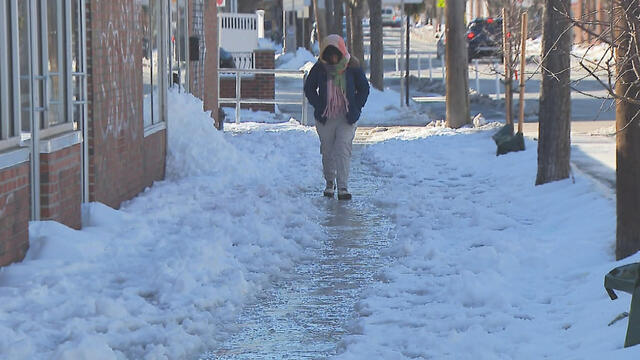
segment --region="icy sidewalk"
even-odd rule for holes
[[[591,181],[583,177],[535,187],[536,161],[536,143],[527,140],[527,151],[496,157],[494,144],[490,137],[493,131],[418,129],[412,131],[371,133],[370,137],[393,139],[368,147],[363,156],[381,176],[389,177],[392,184],[379,200],[392,206],[398,239],[389,253],[398,259],[385,273],[385,281],[370,288],[358,304],[360,332],[344,339],[346,350],[338,359],[549,359],[637,358],[637,349],[622,349],[627,320],[607,326],[617,315],[629,309],[629,295],[612,303],[603,287],[603,276],[615,266],[640,260],[638,255],[621,262],[614,262],[615,222],[615,204],[603,197]]]
[[[0,359],[37,359],[193,359],[223,335],[225,323],[234,320],[243,304],[303,257],[306,248],[320,247],[326,236],[312,219],[318,219],[318,210],[301,192],[321,186],[317,135],[313,130],[291,123],[272,125],[241,125],[233,132],[220,133],[213,128],[210,117],[201,111],[203,104],[192,97],[170,93],[169,151],[167,180],[158,183],[116,211],[99,204],[87,206],[83,231],[75,231],[53,222],[34,222],[30,229],[31,247],[24,262],[0,269]]]
[[[380,193],[388,188],[388,179],[375,177],[369,166],[360,161],[360,147],[355,147],[350,188],[354,196],[353,201],[342,201],[322,197],[318,189],[312,189],[300,195],[308,198],[319,211],[317,221],[328,236],[321,246],[305,252],[308,257],[298,263],[282,277],[278,279],[251,304],[245,308],[230,330],[231,336],[202,357],[204,359],[323,359],[335,354],[338,350],[337,345],[343,336],[354,330],[349,327],[349,322],[354,316],[354,306],[363,290],[376,281],[375,276],[381,267],[388,264],[389,258],[380,255],[393,239],[393,226],[385,210],[379,206],[376,200]]]

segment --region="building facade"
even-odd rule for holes
[[[203,100],[205,108],[217,118],[217,57],[218,31],[216,2],[207,0],[0,0],[0,108],[0,266],[23,259],[29,245],[28,224],[30,220],[53,220],[77,229],[81,228],[81,206],[83,202],[98,201],[117,209],[123,201],[130,199],[157,180],[164,179],[167,147],[167,91],[172,85],[191,92]]]

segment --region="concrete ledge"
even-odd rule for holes
[[[29,160],[30,151],[26,148],[18,148],[0,153],[0,170],[14,166],[25,162]]]
[[[161,122],[156,124],[145,127],[144,132],[144,137],[147,137],[154,134],[158,132],[166,129],[166,124],[165,122]]]
[[[63,149],[80,143],[83,141],[82,135],[80,131],[76,131],[68,133],[59,136],[54,137],[44,140],[40,140],[40,153],[45,154],[52,153]]]

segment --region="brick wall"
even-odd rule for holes
[[[217,6],[215,1],[207,1],[205,7],[204,12],[205,30],[204,28],[207,50],[205,60],[205,80],[204,84],[205,90],[204,101],[204,111],[210,111],[214,119],[218,119],[218,85],[217,81],[218,75],[218,27]]]
[[[75,229],[81,229],[82,180],[81,182],[82,161],[82,144],[77,144],[52,153],[40,155],[40,178],[41,182],[40,186],[41,216],[41,220],[53,220]]]
[[[121,202],[131,198],[143,189],[143,163],[144,141],[142,113],[142,29],[140,25],[140,3],[135,0],[112,0],[108,1],[91,0],[87,2],[87,34],[89,126],[90,186],[90,200],[104,203],[117,209]]]
[[[190,61],[190,92],[195,96],[203,100],[203,106],[205,111],[210,111],[214,121],[218,116],[218,89],[217,85],[218,69],[218,23],[216,2],[212,1],[194,0],[190,0],[189,25],[190,23],[189,36],[197,36],[200,41],[200,57],[198,61]]]
[[[146,187],[151,186],[153,182],[164,179],[165,173],[165,169],[166,149],[165,144],[167,131],[165,129],[144,137],[144,172],[143,185]]]
[[[257,75],[245,77],[241,79],[241,97],[244,98],[274,99],[275,95],[275,76],[271,74],[255,74]],[[275,69],[275,59],[273,50],[254,50],[256,69]],[[220,81],[220,93],[223,98],[236,98],[235,77],[223,77]],[[247,108],[253,110],[260,110],[274,112],[274,105],[262,104],[243,104],[241,108]],[[233,104],[223,104],[226,106],[236,106]]]
[[[30,168],[29,161],[9,168],[0,170],[0,267],[13,262],[23,260],[29,246],[28,237],[28,224],[30,216],[29,170]]]

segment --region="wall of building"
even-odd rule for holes
[[[75,144],[75,145],[50,153],[44,154],[40,154],[40,186],[41,220],[53,220],[75,229],[81,229],[82,181],[82,144]]]
[[[28,237],[28,225],[30,213],[29,171],[30,167],[29,162],[25,162],[14,166],[0,170],[0,267],[23,259],[29,246]]]
[[[90,186],[90,201],[98,201],[115,208],[119,207],[122,201],[132,198],[144,188],[144,134],[142,112],[142,33],[139,4],[136,0],[114,0],[108,1],[88,0],[87,5],[87,35],[89,122]]]

